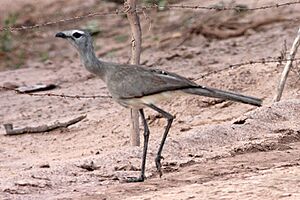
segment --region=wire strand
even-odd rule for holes
[[[222,7],[211,6],[189,5],[170,5],[162,6],[156,5],[144,6],[137,8],[137,12],[140,14],[144,14],[145,10],[154,9],[185,9],[204,10],[225,11],[225,10],[244,11],[252,11],[269,9],[273,8],[277,8],[295,5],[300,4],[300,0],[296,1],[295,1],[278,4],[264,6],[251,8],[237,6],[233,7],[229,7],[221,6]],[[51,21],[30,26],[13,27],[9,26],[5,27],[0,27],[0,32],[7,31],[13,32],[18,31],[22,31],[35,29],[48,26],[71,22],[78,21],[88,18],[103,16],[116,15],[125,15],[127,11],[128,13],[128,8],[123,7],[123,8],[119,10],[119,9],[109,12],[95,12],[86,14],[79,16],[72,17],[55,21]]]
[[[224,71],[238,68],[242,66],[256,64],[257,64],[280,63],[288,61],[299,61],[300,59],[300,58],[288,59],[283,59],[279,57],[275,58],[263,58],[256,60],[252,60],[244,62],[234,64],[230,64],[230,65],[224,68],[219,70],[215,70],[201,75],[197,80],[202,79],[213,74],[217,74]],[[0,89],[2,89],[6,91],[12,91],[16,93],[16,94],[33,96],[42,97],[58,97],[62,98],[81,99],[87,99],[106,98],[104,99],[112,98],[111,96],[101,95],[72,95],[64,94],[44,93],[29,93],[21,92],[18,90],[14,88],[4,87],[6,86],[0,86]]]

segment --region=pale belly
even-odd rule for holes
[[[117,102],[126,107],[137,109],[140,109],[150,104],[155,104],[161,101],[167,100],[182,95],[187,94],[181,91],[166,91],[168,92],[164,92],[157,94],[146,96],[140,98],[124,99],[117,100]]]

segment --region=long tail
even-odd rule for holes
[[[184,89],[182,91],[187,93],[192,94],[210,97],[217,98],[234,101],[257,106],[261,106],[262,105],[262,101],[261,99],[236,93],[212,88],[201,86],[197,87],[196,87]]]

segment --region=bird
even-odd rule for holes
[[[128,177],[127,182],[142,182],[146,179],[145,172],[145,168],[148,144],[150,132],[144,112],[144,108],[149,108],[161,114],[168,121],[156,155],[155,162],[157,172],[162,176],[161,164],[162,152],[166,139],[174,119],[174,116],[160,108],[156,105],[161,101],[170,99],[178,95],[197,95],[234,101],[257,106],[262,106],[262,100],[258,98],[244,95],[237,93],[218,89],[200,85],[178,74],[163,70],[150,68],[142,65],[122,64],[112,62],[108,62],[98,58],[95,54],[92,37],[88,31],[80,29],[75,29],[71,30],[67,30],[56,33],[56,37],[66,39],[78,51],[82,63],[87,70],[97,76],[104,81],[112,97],[112,99],[124,107],[133,109],[137,109],[142,120],[144,131],[144,141],[143,152],[140,175],[136,177]]]

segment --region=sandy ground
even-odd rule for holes
[[[139,174],[142,151],[141,147],[131,147],[129,143],[129,111],[108,99],[74,99],[54,97],[36,97],[18,94],[11,91],[0,90],[0,124],[13,123],[15,127],[34,126],[68,120],[83,114],[87,115],[86,119],[68,128],[44,133],[6,136],[2,125],[0,129],[0,199],[173,199],[300,199],[300,126],[299,122],[300,110],[299,70],[296,64],[290,74],[282,102],[272,104],[272,99],[283,65],[276,62],[272,63],[247,65],[203,76],[205,74],[228,67],[228,65],[263,58],[279,57],[284,51],[284,43],[289,50],[298,29],[296,22],[290,19],[299,19],[299,4],[287,7],[253,12],[236,16],[230,12],[224,14],[232,16],[235,22],[244,23],[270,17],[279,18],[271,23],[248,30],[240,36],[226,39],[217,39],[190,31],[195,29],[203,23],[212,21],[216,24],[226,18],[220,12],[171,10],[157,13],[153,11],[148,13],[153,22],[149,31],[149,21],[142,16],[145,49],[142,55],[142,62],[150,67],[160,68],[181,74],[200,84],[238,92],[259,97],[264,99],[264,106],[257,108],[247,105],[194,96],[182,97],[160,104],[160,107],[176,116],[163,153],[163,175],[160,179],[155,171],[154,159],[166,121],[155,113],[147,109],[145,111],[150,123],[150,146],[147,163],[147,180],[143,183],[125,183],[124,179],[129,176],[135,176]],[[0,85],[11,86],[30,85],[40,83],[56,83],[58,88],[49,92],[57,94],[80,95],[109,95],[104,84],[96,77],[90,74],[82,67],[75,51],[66,43],[54,38],[55,32],[74,27],[85,27],[91,20],[85,20],[75,23],[70,23],[28,31],[13,33],[15,51],[0,55],[1,59]],[[112,3],[89,1],[79,5],[73,2],[53,0],[37,4],[34,0],[13,5],[1,1],[9,11],[21,13],[16,24],[45,23],[49,18],[58,19],[69,16],[76,16],[91,11],[102,11],[113,10],[118,7]],[[128,25],[126,19],[120,16],[96,17],[92,23],[98,23],[100,34],[95,39],[97,54],[107,60],[126,63],[130,59]],[[15,69],[14,61],[20,59],[19,51],[25,51],[21,66]],[[274,1],[249,1],[249,7],[267,4]],[[212,5],[215,1],[203,1],[203,5]],[[21,11],[24,5],[28,9]],[[185,1],[191,4],[196,1]]]

